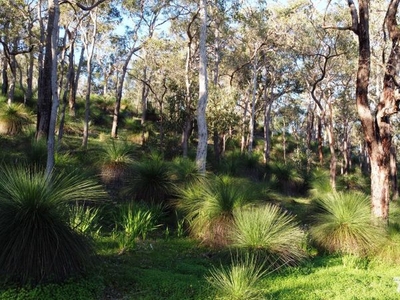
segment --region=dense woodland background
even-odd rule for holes
[[[258,299],[266,295],[272,299],[360,299],[373,296],[377,299],[397,299],[395,288],[399,260],[400,230],[396,155],[400,147],[397,115],[400,99],[400,30],[397,13],[400,0],[320,1],[140,0],[136,1],[0,0],[0,299],[71,299],[71,291],[83,299]]]

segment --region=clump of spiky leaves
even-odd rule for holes
[[[128,192],[133,195],[133,198],[138,201],[143,201],[149,203],[164,203],[170,194],[171,195],[175,189],[174,183],[171,177],[171,172],[169,166],[160,155],[153,154],[149,157],[135,164],[133,168],[133,180]]]
[[[99,220],[100,216],[100,208],[96,207],[91,207],[84,204],[74,203],[69,208],[70,211],[69,216],[69,221],[70,225],[73,229],[86,235],[94,234],[98,234],[100,230]]]
[[[255,299],[262,299],[263,292],[258,286],[260,281],[266,273],[267,269],[264,268],[264,264],[260,264],[254,255],[248,254],[243,257],[237,257],[236,259],[232,259],[232,264],[228,267],[221,266],[220,268],[212,268],[210,271],[210,275],[206,277],[207,280],[216,291],[216,299],[227,300],[240,300],[244,299],[248,300]]]
[[[373,224],[371,218],[369,197],[364,194],[356,192],[337,192],[326,195],[317,201],[321,211],[315,218],[316,221],[310,229],[311,236],[318,245],[330,252],[336,252],[349,254],[362,255],[366,254],[380,244],[385,234],[384,230],[380,227]]]
[[[2,107],[0,114],[0,134],[15,135],[21,133],[24,127],[32,123],[31,116],[23,105],[18,105],[13,104]]]
[[[125,204],[120,207],[116,217],[116,223],[113,232],[113,238],[119,243],[120,254],[130,250],[133,250],[136,244],[136,239],[141,238],[144,240],[149,232],[153,231],[159,227],[157,223],[162,211],[161,206],[155,206],[151,207],[135,203],[128,204]]]
[[[272,186],[278,191],[285,194],[292,194],[298,192],[304,185],[305,181],[301,173],[298,169],[296,165],[288,163],[284,163],[279,161],[270,162],[267,167],[267,176],[270,181],[275,184]]]
[[[253,206],[240,209],[234,212],[234,225],[231,233],[232,245],[239,248],[253,251],[262,252],[270,264],[279,265],[293,265],[305,257],[305,253],[302,247],[304,240],[304,233],[299,227],[294,216],[282,210],[276,205],[269,204],[261,206]]]
[[[250,189],[250,183],[241,181],[227,176],[221,177],[213,177],[205,178],[200,182],[179,190],[177,204],[178,209],[182,210],[189,224],[190,231],[194,237],[199,239],[205,243],[214,246],[222,246],[227,245],[229,241],[228,232],[233,220],[233,214],[234,210],[256,199],[256,195]]]
[[[333,192],[332,187],[330,182],[329,171],[319,168],[315,168],[311,173],[311,174],[309,182],[310,189],[309,191],[311,195],[314,199],[316,199],[322,196]]]
[[[244,153],[239,152],[241,151],[233,151],[225,156],[221,161],[218,169],[220,173],[233,176],[240,175],[246,175],[250,177],[255,177],[259,176],[259,169],[260,155],[254,151],[252,154]]]
[[[370,193],[370,176],[365,174],[363,174],[362,170],[360,168],[356,168],[350,172],[349,173],[339,177],[338,180],[338,184],[342,187],[347,190],[358,191],[366,193]]]
[[[199,171],[196,165],[195,161],[188,158],[180,157],[176,157],[172,162],[172,176],[174,180],[178,186],[187,186],[193,183],[200,181],[203,176]]]
[[[8,279],[22,283],[37,283],[45,281],[61,281],[72,275],[85,272],[92,261],[93,255],[92,246],[85,236],[73,230],[69,224],[67,203],[74,201],[89,200],[103,196],[103,192],[96,183],[79,177],[66,174],[56,174],[46,175],[45,171],[19,166],[3,166],[0,171],[0,268],[6,275]]]
[[[104,183],[111,187],[120,188],[125,180],[125,178],[127,175],[127,170],[129,166],[133,163],[134,157],[135,147],[131,144],[124,141],[118,141],[113,139],[107,143],[100,153],[101,171],[101,177]]]

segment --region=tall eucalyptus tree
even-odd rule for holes
[[[392,0],[388,3],[385,17],[384,18],[384,32],[386,37],[390,40],[391,44],[388,57],[384,60],[385,68],[383,78],[383,88],[380,94],[380,99],[375,108],[370,104],[369,93],[369,88],[371,73],[370,5],[370,1],[366,0],[359,0],[357,7],[353,0],[348,0],[348,5],[352,23],[347,26],[334,27],[337,29],[346,30],[351,30],[358,38],[358,65],[356,85],[356,102],[358,114],[361,121],[370,160],[371,172],[371,203],[372,213],[378,223],[387,224],[389,216],[389,210],[390,190],[389,186],[390,164],[390,154],[392,142],[392,130],[390,122],[390,116],[397,113],[399,109],[400,97],[398,91],[400,87],[398,80],[400,56],[400,30],[398,26],[397,19],[398,8],[400,0]]]
[[[208,133],[207,125],[206,112],[208,97],[208,83],[207,60],[207,47],[206,43],[207,39],[207,0],[200,0],[200,16],[201,22],[199,44],[199,99],[197,107],[198,138],[198,143],[196,157],[196,164],[201,174],[205,174],[206,168],[207,149]]]

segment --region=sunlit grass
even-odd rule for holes
[[[328,194],[320,199],[318,203],[323,211],[315,216],[315,221],[310,230],[311,235],[318,245],[330,252],[337,252],[364,255],[375,248],[380,245],[385,234],[383,229],[373,224],[371,220],[370,203],[370,198],[363,194],[356,192],[341,192]]]
[[[280,265],[291,265],[295,264],[305,257],[305,252],[302,248],[302,244],[305,242],[304,233],[299,227],[293,215],[281,210],[278,206],[269,204],[261,206],[256,206],[239,209],[234,212],[234,223],[231,235],[232,245],[239,248],[255,251],[269,260],[269,263]]]

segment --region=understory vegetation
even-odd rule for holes
[[[94,128],[87,151],[81,148],[79,132],[66,133],[57,148],[55,171],[49,175],[44,172],[46,147],[35,141],[30,122],[16,122],[22,126],[17,133],[0,135],[0,299],[286,299],[399,299],[398,285],[400,256],[400,205],[396,202],[391,202],[390,223],[387,229],[371,223],[368,192],[368,180],[355,163],[350,173],[338,177],[337,192],[330,189],[328,166],[323,164],[310,168],[296,150],[297,145],[289,141],[291,151],[286,150],[286,162],[281,159],[280,147],[273,148],[273,159],[266,165],[262,162],[261,149],[256,148],[252,156],[238,153],[234,141],[219,162],[213,160],[211,146],[206,175],[199,175],[191,153],[185,158],[160,150],[156,140],[137,143],[140,131],[135,132],[128,123],[127,128],[121,128],[119,139],[108,139],[100,125]],[[279,147],[279,136],[273,139]]]

